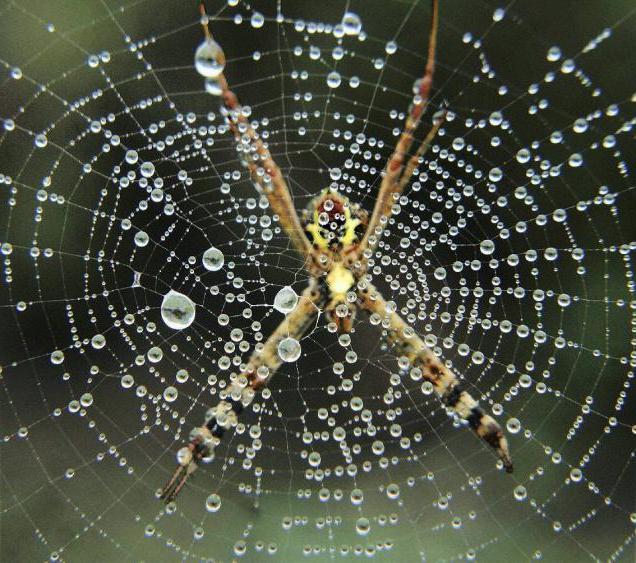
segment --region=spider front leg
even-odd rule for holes
[[[324,307],[325,301],[324,293],[319,289],[317,282],[312,281],[301,295],[296,306],[278,326],[263,345],[254,351],[245,367],[229,386],[220,392],[221,401],[206,413],[204,425],[191,431],[189,442],[177,452],[178,468],[162,490],[159,497],[167,502],[174,500],[190,476],[197,468],[199,464],[214,460],[214,450],[219,445],[224,433],[237,425],[239,415],[253,400],[256,392],[266,386],[284,361],[292,361],[283,357],[290,350],[280,349],[281,343],[290,338],[283,346],[295,343],[300,346],[299,341],[309,328],[318,312]]]
[[[376,315],[387,332],[388,341],[393,345],[396,353],[407,358],[412,367],[421,370],[423,378],[431,383],[444,405],[454,410],[459,417],[467,421],[476,434],[491,446],[497,453],[507,472],[513,472],[513,466],[509,451],[507,440],[499,424],[489,415],[484,413],[470,393],[462,388],[462,384],[457,377],[436,355],[395,311],[390,307],[376,288],[367,282],[367,287],[360,291],[360,306],[372,315]]]
[[[424,74],[420,81],[419,89],[407,116],[405,125],[393,152],[389,158],[383,172],[381,184],[374,208],[366,231],[358,247],[358,255],[367,254],[377,246],[395,202],[408,184],[415,168],[420,160],[426,153],[443,122],[444,118],[436,120],[432,127],[419,147],[405,166],[406,161],[414,140],[414,135],[421,121],[429,102],[435,67],[435,57],[439,16],[438,0],[432,0],[432,17],[429,38],[427,63]]]
[[[307,259],[311,251],[312,247],[303,230],[288,186],[280,169],[265,144],[248,119],[249,114],[240,103],[236,94],[232,91],[223,72],[216,77],[221,90],[222,109],[226,115],[230,128],[234,135],[242,161],[249,171],[253,183],[267,198],[272,211],[278,215],[280,224],[296,249]],[[224,55],[214,41],[208,25],[208,18],[204,2],[200,1],[201,22],[205,36],[205,41],[215,45],[214,50],[218,49],[220,60],[216,62],[226,65]]]

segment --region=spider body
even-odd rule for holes
[[[404,129],[383,171],[378,195],[371,216],[336,190],[327,189],[314,198],[300,218],[281,170],[272,157],[266,145],[248,121],[250,111],[243,111],[236,95],[230,88],[223,73],[218,76],[223,112],[234,135],[240,153],[251,155],[244,162],[254,183],[268,199],[269,205],[295,249],[304,259],[310,278],[309,285],[300,296],[296,305],[262,345],[256,348],[246,364],[242,364],[239,374],[232,374],[230,385],[220,391],[220,402],[206,413],[204,425],[193,430],[188,444],[179,450],[177,471],[159,494],[168,502],[175,498],[199,463],[211,461],[225,431],[237,426],[240,413],[252,402],[256,393],[266,385],[284,362],[295,361],[300,357],[300,341],[321,310],[339,332],[351,332],[357,310],[367,312],[373,325],[381,325],[384,337],[397,356],[408,363],[411,378],[423,380],[429,392],[435,392],[444,408],[452,415],[460,419],[497,453],[502,467],[511,472],[513,468],[505,435],[497,422],[480,408],[464,383],[437,355],[399,314],[395,303],[385,301],[380,291],[374,287],[367,272],[370,258],[377,247],[392,214],[400,210],[395,205],[430,146],[445,117],[434,120],[433,126],[410,157],[409,152],[415,140],[415,133],[428,105],[434,70],[438,19],[438,0],[433,0],[432,20],[426,68],[417,93],[409,109]],[[213,41],[205,8],[201,2],[201,20],[207,43]],[[220,48],[215,53],[221,65],[225,60]]]
[[[360,206],[351,204],[348,199],[335,191],[326,189],[310,203],[303,215],[302,224],[313,249],[312,260],[309,266],[309,273],[321,280],[320,287],[325,296],[326,302],[325,313],[329,322],[334,323],[338,332],[351,332],[356,311],[355,303],[357,299],[355,287],[360,278],[361,271],[360,264],[356,264],[356,253],[368,222],[368,215]]]

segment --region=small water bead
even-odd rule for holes
[[[81,395],[80,399],[80,403],[82,407],[88,407],[92,405],[93,403],[93,395],[90,393],[85,393]]]
[[[547,60],[551,62],[555,62],[559,60],[560,59],[562,55],[561,50],[558,46],[553,46],[548,50],[547,55]]]
[[[224,264],[224,256],[222,252],[216,247],[212,246],[203,253],[202,259],[202,263],[205,269],[209,271],[217,271],[221,269]]]
[[[577,483],[581,481],[583,477],[583,474],[580,468],[572,468],[570,472],[570,478],[573,482]]]
[[[576,67],[575,63],[573,59],[567,59],[563,61],[561,68],[561,72],[565,74],[569,74],[573,72]]]
[[[337,88],[341,83],[341,78],[340,74],[336,71],[331,71],[327,76],[327,85],[331,88]]]
[[[588,121],[584,118],[580,118],[574,121],[573,128],[574,132],[581,134],[582,133],[586,132],[589,126],[589,125]]]
[[[334,181],[339,181],[342,176],[342,172],[340,168],[331,168],[330,171],[330,178]]]
[[[149,349],[147,353],[148,360],[152,363],[159,363],[163,358],[163,353],[162,349],[156,346],[154,346]]]
[[[362,26],[361,20],[359,16],[352,12],[346,12],[343,17],[341,22],[345,35],[354,36],[359,34],[361,30]]]
[[[434,276],[437,280],[441,280],[440,281],[445,279],[447,274],[446,269],[442,267],[437,267],[434,272]]]
[[[507,430],[512,434],[516,434],[520,431],[521,427],[521,425],[520,421],[516,418],[511,418],[507,421],[506,426]]]
[[[209,512],[216,512],[220,509],[222,504],[221,497],[217,494],[214,493],[209,495],[206,499],[206,510]]]
[[[257,29],[263,27],[265,20],[265,19],[262,13],[255,11],[254,10],[251,17],[250,22],[253,28]]]
[[[453,149],[457,151],[462,150],[465,146],[465,141],[462,137],[458,137],[453,140],[453,141],[452,145]]]
[[[488,239],[484,239],[480,244],[480,249],[481,253],[487,256],[491,255],[494,253],[495,249],[495,244],[492,240]]]
[[[139,158],[137,151],[130,149],[125,154],[125,160],[128,164],[133,165],[137,163]]]
[[[311,452],[308,457],[308,462],[312,467],[316,467],[320,466],[321,462],[321,456],[319,452]]]
[[[148,178],[152,177],[154,175],[155,171],[155,167],[153,163],[151,162],[143,162],[140,167],[140,171],[143,177]]]
[[[183,369],[179,369],[176,374],[176,379],[178,383],[184,383],[188,380],[189,376],[189,374],[187,370]]]
[[[531,158],[531,154],[529,150],[525,148],[522,148],[517,152],[516,157],[517,162],[523,164],[527,163],[530,159]]]
[[[120,382],[121,386],[125,389],[128,389],[134,385],[134,378],[131,374],[126,374],[121,378]]]
[[[298,302],[298,296],[292,287],[286,286],[279,290],[274,299],[274,308],[278,311],[284,314],[287,314],[294,310]]]
[[[233,550],[234,554],[238,557],[242,557],[247,551],[247,543],[243,540],[238,540],[234,545]]]
[[[527,374],[522,374],[519,379],[519,383],[522,388],[529,388],[532,384],[532,378]]]
[[[201,75],[206,78],[216,78],[220,76],[224,69],[225,65],[225,57],[223,52],[218,43],[211,39],[207,39],[200,44],[195,53],[195,70]]]
[[[170,403],[175,401],[177,399],[178,395],[178,391],[175,387],[171,386],[167,386],[169,387],[166,387],[163,393],[163,397],[165,401]]]
[[[50,360],[52,364],[57,365],[63,363],[65,356],[63,351],[59,350],[55,350],[55,351],[51,353]]]
[[[297,361],[301,354],[301,346],[299,342],[295,338],[291,337],[287,337],[279,342],[278,347],[278,354],[282,361],[287,362],[292,362]]]
[[[47,146],[48,142],[47,136],[43,134],[39,134],[35,136],[35,146],[39,148],[43,148]]]
[[[583,163],[584,161],[582,155],[578,153],[574,153],[569,157],[568,162],[569,166],[576,168],[580,167]]]
[[[368,518],[364,517],[359,517],[356,522],[356,531],[358,535],[366,536],[369,532],[371,528],[370,522]]]
[[[106,339],[103,334],[97,334],[93,336],[91,340],[91,344],[94,349],[103,349],[106,344]]]
[[[515,499],[519,501],[524,501],[527,497],[527,492],[526,488],[522,485],[519,485],[514,488],[513,493]]]
[[[134,239],[134,244],[138,247],[146,247],[149,241],[149,237],[148,234],[144,231],[139,231],[135,234]]]
[[[23,73],[22,70],[18,67],[13,67],[10,72],[10,76],[15,80],[19,80],[23,77]]]
[[[400,497],[400,489],[399,485],[395,483],[392,483],[388,485],[386,489],[386,493],[388,498],[394,500]]]
[[[490,113],[489,119],[489,123],[493,126],[496,127],[500,126],[503,121],[503,116],[501,112],[497,111]]]
[[[207,78],[204,84],[206,92],[214,96],[220,96],[223,91],[221,83],[218,78]]]
[[[497,168],[492,168],[489,172],[489,180],[493,182],[498,182],[502,179],[503,175],[503,174],[501,169],[496,167]]]
[[[502,8],[498,8],[494,10],[492,18],[494,22],[499,22],[504,18],[505,14],[505,10]]]
[[[395,41],[390,41],[386,44],[385,48],[385,52],[389,55],[390,55],[394,54],[397,50],[397,45]]]
[[[189,297],[177,291],[171,290],[164,296],[161,306],[161,316],[164,323],[170,328],[177,330],[182,330],[189,327],[195,319],[196,309],[195,305]]]

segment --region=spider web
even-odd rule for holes
[[[322,314],[301,342],[301,358],[284,366],[217,449],[215,461],[200,468],[175,502],[164,507],[155,494],[175,469],[175,453],[249,355],[284,318],[272,305],[278,291],[289,284],[299,295],[309,281],[299,258],[241,166],[217,97],[206,92],[192,57],[202,38],[195,1],[67,1],[4,2],[0,57],[2,225],[1,476],[2,560],[261,560],[327,559],[362,555],[383,560],[630,560],[634,553],[634,334],[634,167],[633,6],[620,2],[581,6],[575,2],[442,3],[437,70],[426,124],[445,103],[450,113],[425,160],[419,165],[369,269],[375,283],[415,329],[461,376],[467,388],[506,429],[516,467],[512,476],[502,472],[491,452],[396,360],[381,338],[382,330],[359,313],[350,340],[328,331]],[[430,13],[428,4],[398,1],[256,2],[208,2],[211,27],[227,58],[226,75],[287,178],[298,210],[329,184],[372,210],[383,168],[402,127],[416,78],[422,74]],[[188,296],[197,308],[194,323],[181,331],[162,321],[161,302],[171,289]],[[201,255],[213,245],[225,256],[222,269],[208,271]],[[358,14],[362,30],[343,35],[344,13]]]

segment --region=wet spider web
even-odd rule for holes
[[[241,166],[219,102],[194,69],[193,54],[202,39],[195,1],[104,1],[92,3],[6,1],[2,6],[0,176],[2,187],[2,337],[0,387],[2,560],[151,560],[206,559],[287,560],[373,556],[382,560],[630,560],[634,552],[634,363],[634,167],[633,10],[627,3],[581,7],[574,2],[442,3],[438,63],[428,121],[445,104],[449,117],[398,205],[368,271],[386,298],[462,377],[468,389],[507,430],[516,472],[506,476],[487,447],[442,407],[427,384],[394,358],[381,339],[382,329],[359,314],[351,338],[334,335],[321,315],[301,342],[301,358],[285,365],[217,450],[215,461],[200,468],[176,502],[162,506],[155,493],[174,471],[176,451],[254,349],[284,317],[272,304],[287,285],[299,294],[308,282],[301,262]],[[212,30],[227,55],[227,78],[288,179],[298,210],[327,185],[372,209],[384,165],[405,120],[414,81],[422,73],[430,13],[426,2],[242,2],[209,2]],[[182,329],[167,326],[161,303],[172,290],[194,308],[172,318]]]

